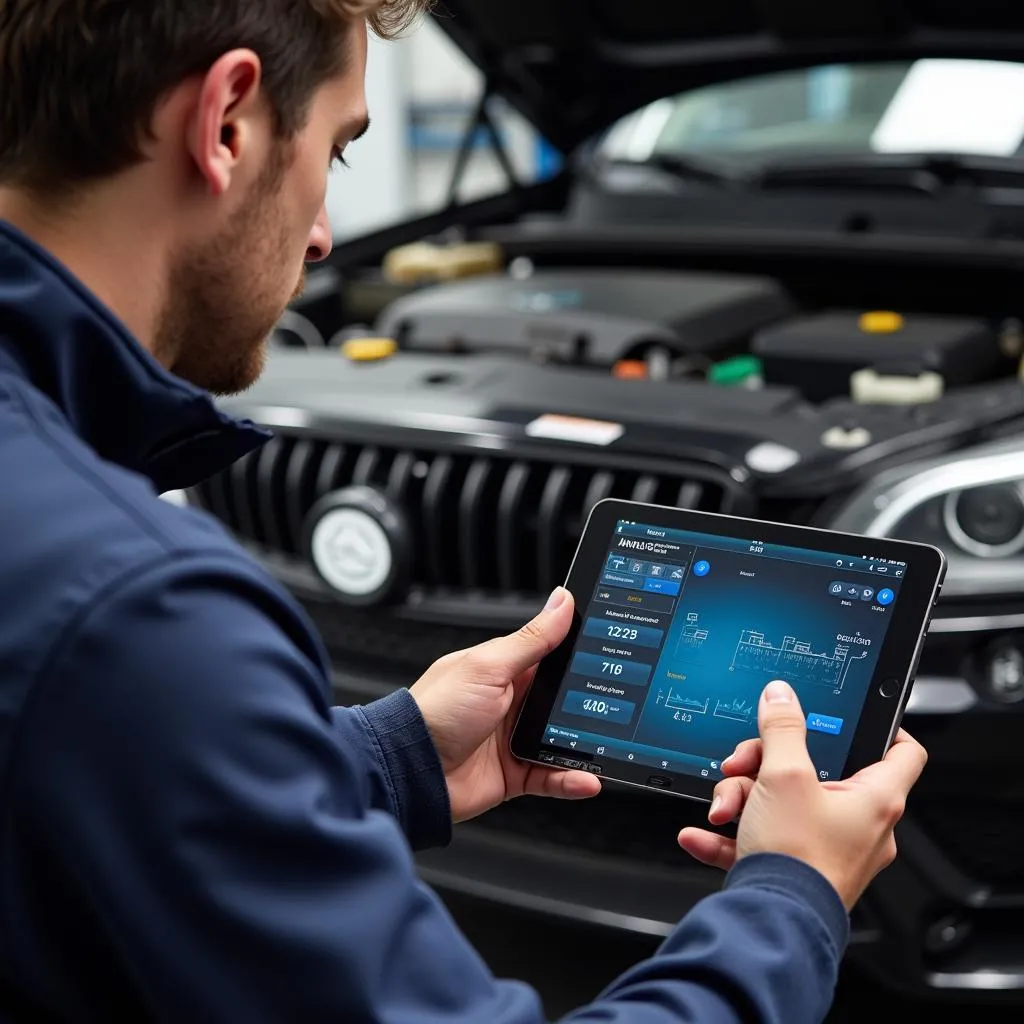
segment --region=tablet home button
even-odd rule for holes
[[[670,788],[672,785],[672,780],[666,776],[654,775],[648,778],[647,785],[662,788]]]
[[[881,695],[886,698],[894,697],[898,692],[900,688],[900,680],[891,678],[883,681],[880,686],[879,691]]]

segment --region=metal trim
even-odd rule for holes
[[[1024,612],[1015,614],[993,615],[962,617],[938,617],[933,619],[929,629],[929,634],[942,633],[948,634],[1001,631],[1024,629]]]
[[[950,990],[954,989],[980,991],[1004,991],[1024,989],[1024,971],[984,970],[952,973],[938,972],[928,975],[928,982],[932,987]]]
[[[513,889],[418,865],[418,874],[431,886],[522,909],[596,925],[600,925],[633,933],[665,938],[677,928],[675,924],[603,910],[582,904],[532,894],[520,889]]]

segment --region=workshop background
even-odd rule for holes
[[[347,159],[351,167],[334,170],[328,192],[328,209],[337,242],[394,224],[404,219],[440,210],[449,201],[449,190],[457,154],[484,91],[484,76],[432,21],[427,21],[398,41],[386,43],[371,37],[368,59],[367,90],[373,130],[352,147]],[[556,172],[560,162],[557,152],[543,141],[520,114],[496,98],[488,107],[520,182],[537,181]],[[483,129],[474,132],[472,152],[456,198],[464,202],[497,194],[508,188],[508,181]]]

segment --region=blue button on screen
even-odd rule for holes
[[[694,564],[693,569],[694,574],[699,577],[705,577],[710,571],[711,567],[709,562],[705,560],[700,560]]]
[[[831,735],[838,735],[841,731],[844,719],[814,714],[808,714],[807,723],[807,728],[812,731],[824,733]]]
[[[583,635],[592,638],[613,643],[660,649],[665,635],[661,629],[630,624],[597,617],[589,617],[584,626]]]
[[[601,581],[605,585],[629,589],[642,589],[644,581],[643,578],[617,572],[606,571],[602,574]]]
[[[586,716],[621,725],[629,725],[636,709],[635,703],[618,698],[610,697],[599,694],[569,691],[563,701],[563,711],[569,714]]]
[[[570,672],[594,680],[604,680],[619,685],[632,685],[647,686],[653,667],[643,663],[582,652],[577,652],[570,666]]]
[[[681,586],[679,582],[672,580],[653,578],[647,578],[644,583],[643,589],[647,592],[671,595],[676,597],[680,592]]]
[[[885,588],[877,592],[876,600],[879,604],[886,606],[892,603],[895,597],[894,593],[890,588]]]

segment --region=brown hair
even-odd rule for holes
[[[355,19],[366,17],[372,31],[384,38],[394,38],[430,6],[431,0],[0,0],[0,181],[55,197],[91,180],[117,173],[141,159],[140,142],[163,95],[191,75],[204,73],[222,54],[236,48],[251,48],[262,60],[262,86],[281,136],[290,137],[304,125],[312,97],[321,83],[344,69],[344,32]]]

